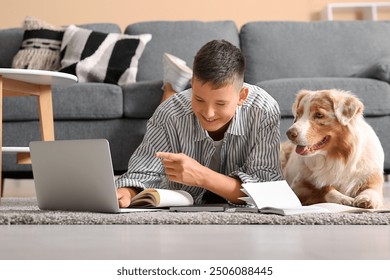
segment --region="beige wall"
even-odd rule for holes
[[[2,0],[1,7],[1,13],[0,28],[16,27],[21,25],[26,15],[30,15],[44,20],[56,25],[61,25],[97,22],[116,22],[123,28],[129,23],[153,20],[200,20],[204,21],[221,20],[234,20],[239,27],[246,22],[259,20],[263,21],[272,20],[309,21],[319,20],[319,13],[328,3],[347,2],[360,2],[356,0],[231,0],[195,0],[191,1],[179,0],[113,0],[107,1],[97,0]],[[363,2],[379,2],[366,0]]]

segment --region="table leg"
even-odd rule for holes
[[[55,138],[54,133],[54,124],[52,102],[52,94],[50,85],[42,85],[38,88],[40,88],[39,94],[37,95],[38,101],[41,136],[42,141],[54,141]],[[17,155],[17,164],[31,164],[31,158],[30,153],[19,152]]]
[[[55,137],[54,136],[54,124],[53,111],[52,98],[51,85],[40,85],[40,93],[38,96],[38,102],[40,118],[41,134],[43,141],[53,141]]]

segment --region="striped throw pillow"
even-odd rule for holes
[[[80,82],[95,82],[108,83],[122,85],[135,82],[138,68],[138,62],[143,52],[146,45],[152,38],[152,34],[129,35],[114,33],[106,33],[98,32],[71,25],[66,28],[63,39],[61,49],[61,67],[60,71],[76,75]]]

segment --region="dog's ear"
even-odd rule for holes
[[[341,124],[345,126],[346,125],[353,119],[358,116],[363,114],[364,106],[363,104],[358,98],[351,94],[347,92],[340,92],[340,93],[334,100],[334,106],[335,114],[338,120]]]
[[[292,111],[294,118],[296,117],[298,108],[301,101],[304,97],[310,93],[310,91],[306,90],[302,90],[297,93],[296,98],[292,106]]]

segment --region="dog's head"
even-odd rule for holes
[[[294,124],[288,129],[287,134],[290,141],[297,146],[296,153],[303,156],[310,156],[319,154],[323,154],[328,156],[339,155],[346,157],[351,153],[350,132],[349,126],[354,125],[356,118],[361,117],[363,112],[363,105],[361,101],[349,92],[331,89],[333,90],[310,91],[304,90],[299,92],[293,105],[292,110],[294,117]]]

